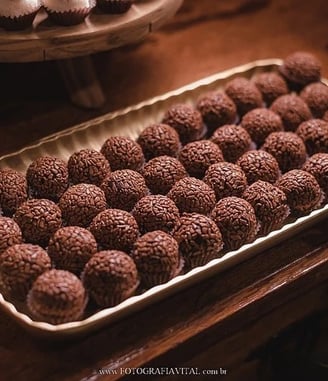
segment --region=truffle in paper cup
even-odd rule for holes
[[[27,28],[32,25],[34,19],[37,13],[41,7],[41,0],[0,0],[0,26],[8,30],[19,30]]]

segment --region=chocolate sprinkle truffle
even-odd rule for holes
[[[84,149],[77,152],[73,153],[70,157],[68,161],[68,169],[69,177],[70,181],[74,184],[83,183],[90,183],[95,185],[100,186],[103,181],[110,173],[110,166],[107,160],[104,155],[97,151],[92,149]]]
[[[248,184],[252,184],[256,181],[261,180],[266,181],[270,183],[274,183],[280,175],[279,165],[276,159],[269,153],[265,151],[261,150],[253,150],[247,152],[240,157],[236,163],[238,165],[239,165],[245,174],[246,175]]]
[[[203,126],[202,119],[201,115],[199,111],[194,109],[190,105],[184,104],[177,104],[170,107],[164,116],[162,123],[169,125],[175,129],[179,135],[181,142],[184,144],[188,143],[188,142],[200,139],[203,133]]]
[[[183,164],[184,168],[188,171],[189,175],[201,179],[204,177],[206,171],[210,165],[224,160],[222,152],[218,145],[208,140],[199,140],[201,141],[191,142],[184,146],[180,152],[179,157],[180,162]]]
[[[258,108],[250,111],[242,118],[241,125],[249,134],[252,140],[259,146],[263,144],[266,138],[270,133],[284,130],[283,129],[283,125],[280,116],[272,111],[268,109],[262,108]]]
[[[299,214],[308,213],[320,206],[323,199],[323,194],[317,181],[311,174],[303,170],[295,169],[286,173],[278,180],[276,184],[286,195],[288,204],[294,214]]]
[[[310,109],[312,114],[316,118],[322,118],[324,114],[328,108],[328,86],[320,82],[316,82],[308,85],[304,88],[300,94],[300,97],[306,102]]]
[[[165,232],[170,232],[175,227],[179,220],[179,211],[177,207],[173,201],[169,198],[165,196],[161,195],[151,195],[143,198],[137,203],[132,211],[132,213],[136,220],[138,224],[140,232],[143,234],[147,232],[157,230],[161,230]]]
[[[22,243],[22,234],[20,229],[16,222],[10,218],[6,217],[0,217],[0,254],[5,251],[8,247],[13,246],[13,245]]]
[[[126,137],[114,136],[106,140],[101,149],[101,152],[106,158],[110,162],[110,166],[113,171],[121,169],[130,169],[138,171],[143,165],[145,160],[142,150],[139,144],[131,139]]]
[[[87,301],[87,295],[82,283],[78,277],[68,271],[52,269],[40,275],[34,283],[27,297],[27,305],[33,318],[52,324],[60,324],[78,320],[83,316],[84,311]]]
[[[174,238],[162,231],[157,230],[157,231],[148,232],[136,241],[131,256],[137,267],[142,283],[147,287],[152,287],[156,285],[162,284],[167,282],[178,274],[181,270],[182,261],[180,261],[178,244]]]
[[[51,261],[46,251],[37,245],[27,244],[17,244],[10,247],[0,255],[0,274],[4,289],[10,296],[16,299],[24,301],[28,292],[36,278],[41,274],[51,268]]]
[[[310,157],[306,162],[302,169],[308,172],[315,177],[321,188],[324,192],[326,196],[327,199],[328,195],[328,153],[317,153]]]
[[[20,227],[25,241],[31,243],[38,244],[42,246],[47,246],[50,238],[54,233],[57,230],[62,226],[62,217],[60,208],[53,202],[47,199],[31,199],[22,204],[17,210],[13,218]]]
[[[20,173],[15,170],[8,168],[0,169],[0,213],[2,209],[3,214],[7,216],[11,216],[22,203],[26,201],[28,196],[27,191],[27,183],[25,177]]]
[[[276,186],[268,182],[259,180],[255,182],[247,188],[242,197],[253,206],[257,219],[260,223],[259,235],[267,235],[270,231],[275,230],[281,227],[283,223],[290,213],[290,209],[288,205],[286,196],[284,192]]]
[[[261,93],[255,85],[249,80],[243,77],[236,77],[227,83],[225,87],[225,91],[235,104],[239,115],[241,117],[249,111],[255,108],[262,107],[263,102]]]
[[[139,284],[138,274],[136,266],[132,258],[123,251],[109,250],[96,253],[88,262],[82,275],[83,284],[89,293],[90,297],[101,307],[113,307],[134,294]]]
[[[63,218],[67,225],[86,227],[90,224],[93,218],[107,207],[105,195],[102,189],[92,184],[78,184],[73,186],[72,186],[64,193],[59,202],[59,206],[62,212]]]
[[[48,253],[55,267],[59,269],[67,270],[79,276],[90,257],[97,252],[97,244],[93,235],[87,230],[83,228],[75,226],[69,226],[58,229],[49,241]]]
[[[302,140],[299,136],[292,132],[274,132],[269,135],[265,141],[264,145],[261,148],[275,157],[279,165],[280,169],[283,173],[296,168],[301,168],[304,163],[306,159],[306,148]]]
[[[106,249],[120,250],[128,252],[132,249],[134,243],[139,235],[138,226],[136,220],[129,212],[118,209],[107,209],[96,216],[90,225],[90,230],[96,239],[101,248]]]
[[[295,131],[302,122],[307,120],[311,118],[311,113],[309,108],[305,102],[298,96],[294,94],[288,94],[280,97],[275,100],[271,106],[270,109],[281,117],[282,122],[286,131]]]
[[[296,131],[297,135],[302,139],[306,147],[307,152],[310,156],[316,153],[328,153],[328,123],[320,119],[312,119],[301,124]]]
[[[264,72],[266,73],[261,73],[254,76],[252,80],[261,93],[264,101],[268,107],[270,106],[274,100],[280,96],[288,93],[288,89],[287,85],[285,81],[278,73],[274,72]]]
[[[54,157],[44,156],[37,159],[30,164],[27,170],[26,175],[27,181],[33,197],[38,198],[46,198],[57,201],[67,189],[69,184],[68,179],[68,171],[66,163],[62,160]]]
[[[198,179],[191,177],[186,177],[175,184],[172,188],[168,194],[168,197],[172,199],[178,208],[181,213],[191,213],[208,214],[213,208],[215,204],[216,200],[214,191],[204,182]]]
[[[235,162],[240,156],[251,148],[251,138],[249,134],[243,127],[234,125],[224,125],[226,126],[219,127],[214,133],[211,138],[211,141],[218,145],[220,148],[226,161]]]
[[[235,164],[226,162],[223,162],[211,165],[207,171],[203,180],[207,184],[214,190],[216,197],[217,201],[225,197],[231,196],[235,196],[240,197],[243,193],[246,188],[247,184],[247,180],[245,174],[239,166]]]
[[[188,175],[183,165],[175,158],[168,156],[160,156],[150,160],[148,163],[146,163],[141,173],[144,177],[146,183],[152,194],[167,194],[168,192],[176,182]]]
[[[245,244],[253,241],[258,231],[258,225],[254,209],[249,202],[241,198],[236,197],[227,197],[220,200],[215,206],[212,212],[211,217],[219,228],[222,235],[225,248],[229,250],[236,250]]]
[[[223,246],[223,240],[219,229],[215,223],[210,218],[200,214],[195,213],[187,214],[189,213],[184,213],[181,218],[179,223],[173,231],[172,234],[178,243],[180,252],[184,259],[185,263],[185,268],[189,270],[194,267],[201,266],[207,263],[212,259],[220,257]]]
[[[101,186],[105,194],[109,208],[113,208],[122,209],[122,210],[131,211],[138,200],[150,193],[149,192],[144,179],[141,174],[132,170],[127,169],[123,170],[118,170],[111,173],[104,181]]]
[[[176,157],[181,146],[179,136],[175,129],[168,125],[159,123],[151,125],[144,129],[140,134],[137,140],[143,151],[146,160],[149,160],[154,157],[159,156],[167,155],[168,156]]]
[[[222,125],[229,124],[235,122],[237,116],[237,112],[236,107],[234,103],[224,92],[220,91],[209,92],[200,97],[197,103],[196,107],[200,112],[202,116],[204,122],[208,128],[208,132],[211,133],[215,129]]]

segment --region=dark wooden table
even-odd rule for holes
[[[55,343],[32,338],[6,316],[0,315],[0,380],[35,381],[115,380],[123,377],[122,369],[141,367],[194,367],[220,370],[227,373],[207,378],[243,381],[274,379],[267,345],[280,333],[315,316],[327,322],[322,329],[328,331],[328,320],[324,318],[328,312],[328,219],[301,234],[243,263],[85,338]],[[62,98],[63,88],[57,68],[54,63],[16,65],[0,64],[0,155],[20,148],[44,136],[109,111],[129,105],[178,87],[218,71],[259,58],[282,57],[295,50],[310,50],[322,60],[324,76],[328,77],[328,6],[326,0],[313,0],[309,2],[294,0],[236,0],[215,2],[211,0],[185,0],[185,4],[174,20],[142,43],[94,56],[94,61],[108,100],[101,110],[89,111],[76,108]],[[182,379],[173,375],[158,379],[171,380]],[[101,375],[99,369],[108,371],[109,375]],[[140,379],[155,379],[151,375]]]

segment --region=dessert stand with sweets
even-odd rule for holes
[[[139,0],[133,4],[129,11],[124,14],[118,15],[103,14],[95,8],[82,24],[68,27],[56,25],[50,22],[45,11],[39,11],[31,28],[21,31],[7,31],[0,28],[0,62],[28,62],[56,60],[65,84],[73,103],[79,106],[89,108],[101,107],[105,100],[104,95],[96,75],[90,55],[95,53],[112,49],[141,39],[164,24],[169,18],[173,16],[181,5],[184,0]]]

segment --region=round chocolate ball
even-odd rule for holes
[[[104,13],[115,14],[122,14],[126,12],[130,9],[132,5],[135,0],[96,0],[97,5]]]
[[[210,186],[214,191],[216,196],[216,200],[219,200],[225,197],[231,196],[235,196],[240,197],[243,193],[246,188],[247,184],[247,180],[245,174],[239,166],[235,164],[226,162],[223,162],[211,165],[208,169],[203,180],[206,184]]]
[[[95,150],[91,149],[83,149],[79,151],[74,153],[70,157],[68,161],[68,169],[69,177],[70,181],[74,184],[83,183],[90,183],[95,185],[100,186],[103,181],[110,173],[110,166],[108,161],[103,154]]]
[[[101,307],[113,307],[134,294],[139,284],[138,274],[136,266],[132,258],[124,252],[115,250],[109,250],[107,251],[101,251],[95,254],[88,262],[82,275],[83,283],[91,298]]]
[[[299,136],[292,132],[274,132],[269,135],[266,139],[264,145],[260,148],[274,156],[277,161],[279,165],[280,169],[283,173],[296,168],[301,168],[304,163],[306,159],[306,148],[302,140]]]
[[[84,311],[87,301],[87,295],[82,283],[77,276],[67,271],[61,270],[53,269],[44,273],[37,278],[28,294],[27,301],[28,308],[33,318],[45,322],[56,325],[78,320],[83,316]]]
[[[184,146],[180,152],[179,157],[180,162],[183,164],[184,168],[188,171],[189,175],[201,179],[204,177],[206,171],[210,165],[224,160],[222,152],[218,145],[209,140],[199,140],[201,141],[191,142]]]
[[[224,92],[220,91],[212,91],[214,92],[209,92],[203,95],[198,99],[196,107],[200,112],[202,116],[203,120],[207,127],[209,133],[220,126],[231,123],[235,122],[237,116],[237,112],[236,107],[234,103]]]
[[[175,129],[165,124],[157,123],[159,124],[153,124],[143,130],[140,134],[137,141],[141,147],[145,156],[146,160],[150,160],[152,158],[165,155],[169,156],[176,157],[180,149],[181,145],[180,141],[179,136]]]
[[[50,238],[54,233],[57,230],[62,226],[62,216],[60,208],[53,202],[47,199],[31,199],[22,204],[17,210],[13,218],[20,227],[25,241],[31,243],[38,244],[42,246],[47,246]]]
[[[13,245],[22,243],[22,234],[20,228],[16,222],[12,219],[7,217],[0,217],[0,254],[5,251],[8,247],[13,246]]]
[[[7,216],[11,216],[22,203],[26,201],[28,196],[27,191],[27,183],[25,177],[20,173],[15,170],[9,168],[0,169],[0,213],[2,209],[3,214]]]
[[[91,256],[97,252],[97,244],[93,235],[87,230],[83,228],[75,226],[69,226],[58,229],[49,241],[48,253],[54,265],[57,269],[61,269],[69,271],[79,276],[81,272]]]
[[[316,153],[328,153],[328,122],[324,121],[320,119],[311,119],[301,124],[296,131],[297,135],[302,139],[306,147],[307,152],[310,156]]]
[[[242,118],[241,125],[249,134],[252,140],[259,146],[263,144],[266,138],[270,133],[284,130],[283,129],[283,125],[280,116],[272,111],[268,109],[262,108],[258,108],[250,111]]]
[[[319,185],[314,176],[303,170],[295,169],[286,173],[278,180],[276,184],[286,195],[288,204],[294,214],[301,214],[308,213],[320,206],[323,200],[323,193],[321,190]]]
[[[311,118],[311,113],[309,108],[305,102],[298,96],[294,94],[288,94],[280,97],[275,100],[272,104],[270,108],[273,112],[277,113],[281,118],[283,124],[286,131],[295,131],[300,124],[305,121]]]
[[[147,187],[144,179],[142,175],[135,171],[127,169],[123,170],[118,170],[111,173],[104,181],[101,186],[101,187],[105,194],[109,208],[115,208],[130,211],[132,210],[137,201],[149,193],[149,191]]]
[[[225,91],[235,104],[239,115],[241,117],[249,111],[255,108],[262,107],[263,101],[261,93],[255,85],[249,80],[243,77],[236,77],[228,82],[225,87]]]
[[[257,219],[260,223],[259,235],[265,235],[272,231],[280,228],[290,213],[290,209],[287,203],[287,199],[285,194],[281,189],[274,185],[265,181],[260,180],[255,182],[247,188],[242,197],[253,206]]]
[[[192,108],[192,106],[185,104],[177,104],[170,107],[166,113],[163,118],[162,123],[167,124],[175,129],[179,135],[181,142],[184,144],[188,143],[188,142],[200,139],[202,135],[204,130],[201,115],[199,111]]]
[[[46,198],[57,201],[67,189],[69,184],[67,164],[62,160],[55,157],[43,156],[33,161],[29,166],[26,173],[27,183],[34,198]]]
[[[307,160],[302,169],[308,172],[315,177],[321,188],[325,194],[327,199],[328,195],[328,153],[317,153],[312,156]]]
[[[151,195],[145,197],[138,201],[133,210],[132,209],[132,213],[138,223],[139,229],[142,234],[152,231],[157,230],[161,230],[165,232],[170,232],[175,227],[178,222],[180,217],[178,208],[173,201],[169,198],[165,196],[161,195]]]
[[[129,212],[118,209],[107,209],[96,216],[90,225],[90,230],[96,239],[101,248],[106,249],[120,250],[128,252],[132,249],[134,243],[139,235],[138,225],[134,217]]]
[[[151,287],[168,282],[169,280],[178,275],[181,270],[182,261],[180,261],[178,244],[174,238],[162,231],[157,230],[155,231],[149,232],[140,237],[135,243],[131,256],[135,263],[142,282],[147,287]]]
[[[306,103],[309,107],[313,116],[316,118],[322,118],[324,114],[328,108],[328,87],[325,83],[317,82],[308,85],[304,88],[300,94],[300,96]]]
[[[261,150],[253,150],[247,152],[240,157],[236,163],[236,164],[240,166],[246,176],[248,184],[251,184],[259,180],[266,181],[270,183],[274,183],[279,178],[280,174],[279,164],[275,158],[269,153],[265,151]]]
[[[114,136],[116,137],[111,137],[105,141],[106,142],[102,145],[101,152],[106,158],[109,162],[110,166],[113,171],[121,169],[130,169],[138,171],[143,165],[145,160],[142,150],[139,144],[131,139],[126,137]]]
[[[28,292],[30,289],[33,283],[39,275],[51,268],[51,261],[46,251],[39,246],[30,244],[17,244],[10,247],[1,254],[0,259],[0,273],[1,279],[5,292],[11,297],[24,301]]]
[[[188,175],[183,165],[175,158],[168,156],[160,156],[155,158],[154,158],[145,164],[141,173],[144,177],[146,184],[150,190],[154,194],[167,194],[168,192],[176,182]]]
[[[59,206],[62,212],[63,218],[67,225],[86,227],[90,224],[93,218],[107,207],[105,195],[102,189],[92,184],[78,184],[73,186],[72,186],[64,193],[59,202]]]
[[[221,251],[223,247],[223,242],[220,230],[211,218],[195,213],[184,213],[181,218],[179,223],[173,231],[172,234],[178,243],[179,245],[179,250],[185,261],[185,268],[188,270],[195,267],[204,265],[213,259],[222,256]]]
[[[211,217],[219,228],[222,235],[225,249],[234,250],[239,248],[245,244],[253,241],[258,231],[258,225],[254,209],[251,204],[244,199],[233,196],[221,199],[215,206],[211,214]]]
[[[261,93],[264,101],[268,107],[270,106],[274,100],[278,98],[279,96],[287,94],[289,91],[285,80],[278,73],[274,72],[264,72],[266,73],[261,73],[254,76],[252,80]]]
[[[172,188],[168,194],[168,197],[173,200],[176,205],[181,213],[191,213],[208,214],[213,208],[216,202],[215,193],[211,187],[201,180],[191,177],[186,177],[175,184]]]
[[[252,141],[250,136],[248,132],[243,127],[235,125],[226,125],[218,128],[213,134],[210,140],[220,147],[220,148],[226,161],[235,162],[240,156],[251,148]]]

